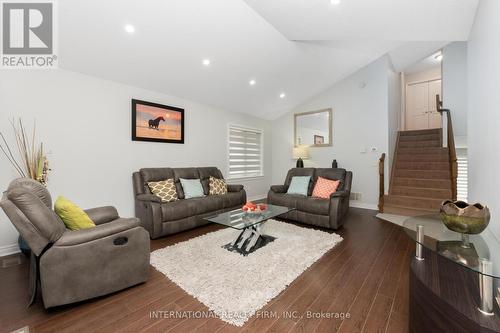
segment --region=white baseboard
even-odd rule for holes
[[[365,203],[351,200],[350,203],[350,207],[360,208],[374,210],[378,210],[378,205],[374,204]]]
[[[18,244],[12,244],[10,245],[0,246],[0,257],[9,255],[14,254],[20,252],[20,250]]]
[[[247,201],[255,201],[265,199],[267,199],[267,194],[261,194],[263,195],[258,195],[249,197],[248,196]]]

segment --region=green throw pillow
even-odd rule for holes
[[[87,213],[86,213],[78,206],[69,200],[63,197],[64,196],[59,196],[56,201],[54,205],[54,209],[56,213],[62,220],[68,229],[73,230],[77,230],[95,227],[95,223],[91,220]]]
[[[311,177],[309,176],[293,176],[291,182],[287,191],[287,194],[296,194],[306,196],[308,195],[308,189]]]

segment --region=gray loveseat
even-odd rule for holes
[[[30,247],[32,255],[30,263],[30,305],[34,300],[38,284],[41,289],[44,304],[46,308],[81,301],[111,293],[147,281],[149,273],[150,241],[147,233],[136,218],[120,218],[115,208],[109,206],[85,210],[97,227],[73,231],[68,230],[60,218],[51,208],[52,202],[50,194],[44,186],[32,179],[21,178],[11,182],[1,201],[0,205],[18,231]]]
[[[284,185],[272,185],[268,195],[268,203],[283,206],[291,207],[297,209],[280,216],[284,218],[306,224],[333,229],[338,229],[343,223],[343,219],[349,209],[349,201],[352,178],[352,172],[343,169],[331,168],[292,168],[287,174]],[[340,185],[336,192],[331,195],[330,199],[323,199],[311,197],[317,177],[321,177],[334,180],[340,180]],[[310,176],[311,180],[309,184],[308,192],[308,196],[292,195],[286,193],[291,182],[293,176]]]
[[[141,219],[143,225],[149,232],[152,239],[194,228],[209,223],[202,217],[240,208],[246,203],[246,193],[242,185],[227,185],[228,193],[224,195],[209,195],[209,176],[223,180],[222,174],[217,167],[200,167],[198,168],[145,168],[133,173],[133,185],[135,200],[135,208],[136,216]],[[151,193],[147,183],[153,181],[161,181],[174,178],[179,200],[171,202],[162,202],[160,198]],[[184,199],[184,194],[179,178],[201,179],[205,197]]]

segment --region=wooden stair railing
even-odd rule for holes
[[[386,154],[384,153],[383,152],[379,160],[379,199],[378,208],[380,213],[383,213],[384,206],[385,186],[385,160]]]
[[[447,142],[449,155],[450,165],[450,170],[452,190],[452,200],[457,200],[457,186],[458,168],[458,164],[454,136],[452,122],[450,111],[449,109],[442,109],[442,102],[439,95],[436,95],[436,107],[437,111],[443,115],[445,113],[447,117]]]

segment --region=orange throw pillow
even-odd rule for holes
[[[329,199],[331,194],[335,192],[337,192],[336,191],[340,184],[340,180],[332,180],[321,177],[318,177],[317,181],[312,194],[313,197],[321,198],[325,199]]]

